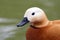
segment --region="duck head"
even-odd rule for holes
[[[36,27],[41,27],[47,24],[48,22],[48,20],[43,10],[37,7],[33,7],[28,9],[27,9],[24,15],[24,19],[19,23],[18,22],[17,27],[21,27],[28,23],[29,21],[30,25],[32,25]]]

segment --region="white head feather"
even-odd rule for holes
[[[44,11],[41,9],[37,7],[33,7],[28,9],[27,10],[25,13],[24,17],[27,17],[30,22],[32,22],[36,21],[41,20],[44,14]],[[34,13],[34,15],[31,14]]]

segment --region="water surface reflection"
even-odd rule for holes
[[[11,23],[17,22],[16,21],[18,20],[16,19],[12,19],[4,18],[0,18],[0,40],[5,40],[6,38],[13,37],[16,32],[17,31],[13,31],[17,29],[16,25],[15,27],[14,24],[11,25]],[[7,23],[7,24],[6,25],[6,23]],[[2,25],[1,26],[1,24],[2,24]],[[9,24],[9,25],[8,26],[8,24]]]
[[[16,30],[16,27],[13,25],[9,25],[7,26],[0,26],[0,40],[4,40],[9,37],[13,37],[13,34],[17,33],[13,30]]]

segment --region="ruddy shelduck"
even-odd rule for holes
[[[30,23],[30,27],[28,29],[26,33],[26,40],[60,40],[60,20],[54,20],[52,21],[48,20],[46,15],[44,11],[41,9],[37,7],[33,7],[26,10],[28,11],[25,12],[24,19],[22,20],[23,21],[18,24],[17,23],[17,27],[21,27],[28,23],[29,22]]]

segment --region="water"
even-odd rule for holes
[[[25,40],[25,35],[24,37],[25,34],[24,33],[25,31],[26,30],[21,27],[18,28],[15,23],[18,19],[13,19],[9,18],[11,19],[7,18],[0,18],[0,40],[17,40],[22,39],[20,40]],[[13,23],[13,24],[12,25],[12,23]]]
[[[12,31],[17,29],[16,28],[14,25],[9,25],[7,26],[0,26],[0,40],[4,40],[9,37],[11,37],[17,32]]]
[[[17,20],[18,19],[14,19],[4,18],[0,18],[0,23],[7,23],[16,22]]]
[[[16,32],[17,31],[13,31],[17,29],[17,27],[16,26],[12,24],[13,25],[0,25],[0,40],[5,40],[6,38],[13,37]],[[17,21],[15,20],[17,19],[12,19],[4,18],[0,18],[0,24],[3,23],[9,23]]]

